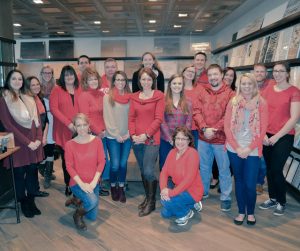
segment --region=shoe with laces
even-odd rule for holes
[[[264,210],[267,209],[272,208],[277,206],[277,204],[276,200],[269,199],[267,200],[260,205],[259,208]]]
[[[277,203],[277,205],[273,213],[273,214],[277,216],[281,216],[284,215],[285,207],[285,205],[281,205],[280,203]]]
[[[200,200],[199,202],[198,202],[194,204],[194,208],[197,212],[201,212],[203,208],[202,203]]]
[[[186,216],[176,219],[175,222],[178,226],[183,226],[187,224],[189,219],[193,217],[194,215],[194,213],[191,209],[188,214]]]

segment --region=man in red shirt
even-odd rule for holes
[[[194,55],[194,64],[196,72],[196,80],[195,80],[197,85],[200,84],[206,84],[208,83],[207,70],[205,69],[205,65],[207,61],[207,55],[203,52],[199,52]]]
[[[105,74],[103,75],[102,75],[101,79],[102,83],[101,90],[104,94],[107,94],[109,90],[109,88],[111,84],[112,78],[115,73],[118,69],[117,61],[115,59],[111,58],[107,58],[104,63],[104,70]]]
[[[198,86],[199,90],[199,94],[196,100],[193,115],[197,128],[199,132],[198,149],[200,156],[200,171],[204,189],[204,198],[207,198],[209,190],[212,171],[212,166],[214,158],[216,159],[219,171],[219,175],[221,194],[221,211],[229,211],[231,208],[231,196],[232,186],[231,175],[229,167],[229,160],[224,146],[225,142],[224,123],[224,118],[227,105],[234,93],[227,84],[223,83],[223,74],[222,69],[218,64],[213,64],[209,66],[207,71],[208,75],[209,84],[203,84]]]
[[[83,72],[87,67],[91,67],[91,62],[90,58],[86,55],[81,55],[78,59],[77,61],[78,65],[79,73],[78,71],[77,76],[80,83],[81,81],[81,77]]]

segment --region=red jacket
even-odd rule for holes
[[[140,91],[132,94],[131,96],[129,112],[129,120],[128,122],[129,132],[131,136],[136,135],[140,135],[146,133],[148,136],[153,137],[153,145],[160,145],[160,126],[163,120],[165,106],[164,103],[164,95],[161,91],[155,90],[152,98],[145,100],[139,98]],[[151,144],[148,139],[145,144]]]
[[[75,89],[74,96],[74,106],[73,104],[71,96],[69,93],[59,86],[55,86],[52,91],[49,99],[50,105],[50,110],[53,115],[54,120],[53,123],[53,137],[55,142],[64,149],[66,142],[72,138],[72,133],[68,127],[68,126],[72,121],[73,117],[79,112],[78,103],[78,98],[81,92],[81,88]]]
[[[174,188],[169,190],[169,196],[173,197],[185,191],[187,191],[193,198],[197,202],[201,200],[203,195],[203,185],[201,179],[199,167],[200,162],[198,152],[193,147],[188,147],[188,148],[179,159],[176,160],[177,149],[175,148],[170,151],[160,174],[160,190],[167,188],[168,177],[170,176],[175,184]]]
[[[224,122],[224,118],[227,104],[231,98],[234,94],[230,87],[223,82],[220,89],[216,91],[212,90],[211,85],[209,84],[205,84],[198,86],[199,90],[199,94],[197,99],[194,104],[193,115],[197,128],[199,132],[199,138],[202,140],[212,144],[225,144]],[[215,137],[209,140],[205,138],[203,133],[202,128],[215,128],[219,130],[215,133]]]
[[[205,84],[209,84],[207,73],[207,71],[208,70],[204,69],[196,80],[196,84],[198,85]]]

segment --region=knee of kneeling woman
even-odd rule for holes
[[[162,218],[166,218],[167,219],[171,217],[172,217],[172,215],[167,209],[163,207],[164,208],[162,208],[160,213]]]

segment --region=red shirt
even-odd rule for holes
[[[131,136],[136,135],[140,135],[146,133],[148,136],[153,137],[153,145],[160,145],[160,126],[163,120],[165,104],[164,106],[164,95],[161,91],[155,90],[152,98],[145,100],[139,98],[140,91],[132,94],[131,96],[129,112],[129,120],[128,122],[129,132]],[[146,140],[146,144],[150,144],[150,140]]]
[[[80,95],[78,100],[79,108],[79,112],[83,113],[87,115],[90,121],[90,128],[92,132],[96,135],[99,135],[104,129],[105,131],[105,126],[103,116],[103,96],[104,94],[97,89],[93,90],[83,91]]]
[[[209,83],[207,74],[207,70],[205,69],[204,69],[199,76],[200,77],[197,77],[196,82],[197,86],[199,84],[207,84]]]
[[[195,87],[191,90],[186,90],[185,88],[184,92],[185,96],[190,100],[192,101],[192,110],[194,110],[194,104],[197,99],[198,95],[199,95],[199,91],[197,90],[200,90],[196,87]],[[192,121],[192,130],[196,130],[197,129],[194,119]]]
[[[160,174],[160,190],[167,188],[168,177],[170,176],[175,185],[175,188],[169,190],[169,196],[173,197],[185,191],[187,191],[193,198],[197,202],[201,200],[203,195],[203,191],[204,191],[199,169],[200,163],[198,152],[192,147],[188,147],[188,148],[178,160],[176,160],[177,149],[175,148],[170,151]]]
[[[109,90],[111,84],[109,80],[107,78],[105,74],[103,76],[102,74],[101,81],[101,88],[100,90],[105,94],[107,94]]]
[[[52,91],[49,98],[50,106],[50,110],[53,115],[54,119],[53,124],[53,137],[56,143],[64,149],[65,143],[72,138],[72,133],[68,126],[72,121],[73,117],[79,112],[78,103],[78,98],[81,92],[81,87],[75,89],[74,94],[74,104],[73,104],[71,96],[69,93],[59,86],[55,86]]]
[[[292,102],[300,102],[300,91],[296,86],[291,86],[285,90],[278,92],[274,90],[276,83],[272,82],[262,91],[262,95],[268,103],[269,117],[269,122],[267,132],[271,134],[276,134],[286,123],[290,118],[290,107]],[[295,135],[295,129],[293,129],[287,134]]]
[[[102,143],[99,138],[95,137],[92,141],[84,144],[80,144],[72,140],[68,141],[65,146],[65,158],[66,166],[67,170],[71,177],[70,182],[70,186],[76,185],[74,178],[77,174],[83,182],[88,183],[92,181],[95,176],[96,172],[102,173],[105,163],[105,157]]]

